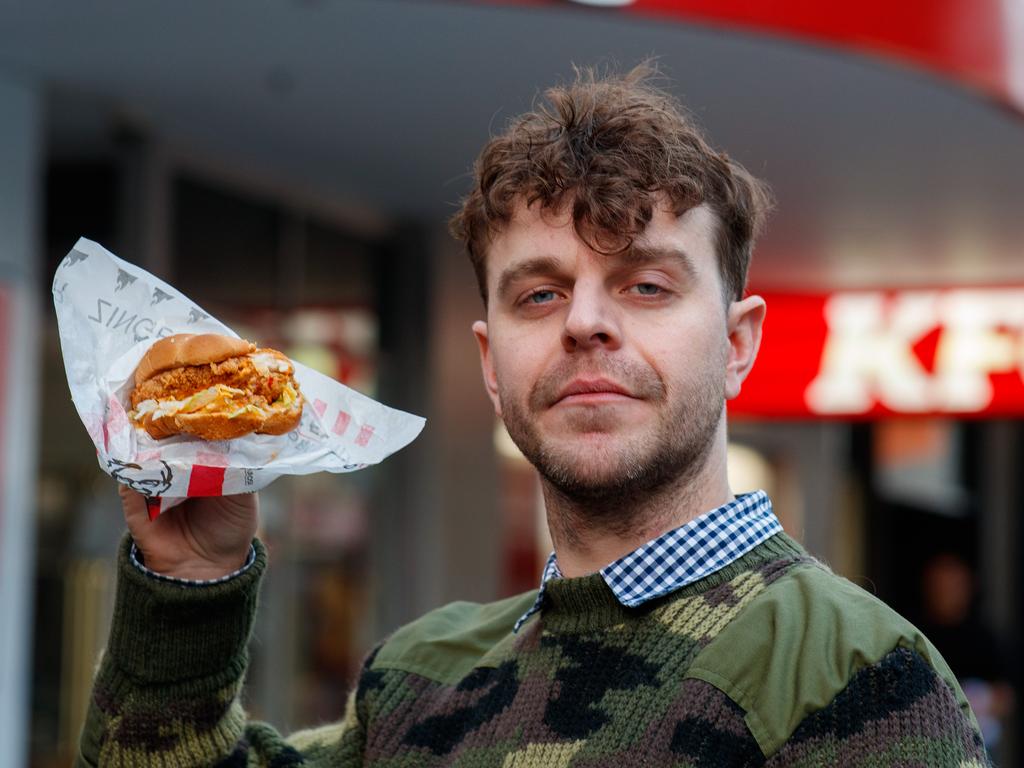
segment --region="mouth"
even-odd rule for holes
[[[558,393],[554,405],[596,405],[622,403],[638,399],[629,390],[613,381],[606,379],[574,379]]]

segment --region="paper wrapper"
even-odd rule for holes
[[[176,436],[157,441],[131,423],[128,415],[134,370],[146,350],[159,338],[178,333],[217,333],[238,337],[231,330],[172,287],[141,269],[121,260],[96,243],[82,237],[58,267],[53,282],[54,301],[65,368],[73,402],[97,450],[99,465],[112,477],[149,497],[151,517],[190,496],[217,496],[259,490],[281,475],[354,471],[379,462],[412,441],[423,428],[424,419],[385,406],[308,367],[295,362],[295,376],[305,400],[301,422],[294,431],[278,436],[252,434],[228,441],[206,441],[190,436]]]

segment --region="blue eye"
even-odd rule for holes
[[[634,286],[639,294],[650,296],[656,295],[662,290],[660,286],[650,283],[641,283]]]
[[[541,304],[554,299],[555,293],[549,290],[543,290],[532,293],[528,298],[528,302],[536,304]]]

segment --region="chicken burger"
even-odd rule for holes
[[[279,435],[294,429],[300,421],[304,400],[294,377],[294,366],[286,356],[276,350],[257,347],[248,341],[218,334],[178,334],[155,341],[140,362],[134,374],[135,386],[130,396],[132,421],[156,440],[179,434],[190,434],[206,440],[232,439],[251,433]]]

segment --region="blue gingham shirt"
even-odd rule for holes
[[[657,537],[601,569],[600,574],[621,604],[634,607],[677,590],[727,566],[767,539],[783,530],[773,511],[770,499],[763,490],[738,496],[733,500]],[[552,552],[547,561],[536,600],[530,609],[516,622],[513,631],[517,632],[527,619],[542,608],[547,583],[553,579],[563,577],[557,566],[556,554]]]

